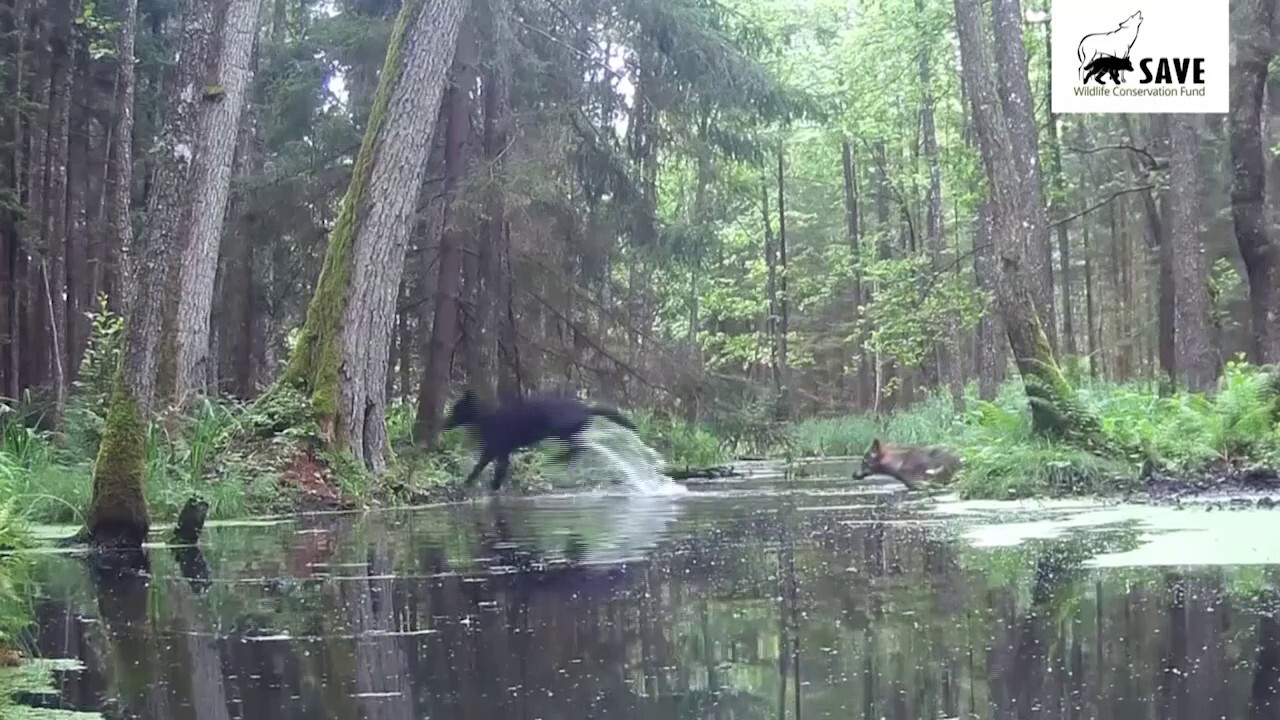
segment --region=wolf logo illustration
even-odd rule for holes
[[[1116,29],[1103,33],[1086,34],[1081,40],[1078,47],[1079,75],[1083,78],[1089,74],[1100,75],[1104,72],[1113,75],[1121,70],[1130,68],[1117,68],[1113,63],[1115,59],[1127,59],[1130,51],[1137,38],[1143,19],[1141,11],[1137,11],[1120,23]],[[1101,56],[1113,59],[1104,62],[1102,68],[1092,64]],[[1098,68],[1103,72],[1089,73]]]

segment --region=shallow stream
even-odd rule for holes
[[[40,556],[39,649],[47,657],[76,659],[80,667],[57,673],[57,692],[25,698],[37,705],[103,713],[109,717],[283,720],[369,718],[460,720],[855,718],[1276,718],[1280,685],[1280,510],[1210,511],[1073,502],[983,503],[909,497],[896,485],[855,485],[838,462],[792,478],[761,464],[745,479],[692,484],[685,495],[590,494],[482,499],[453,506],[284,518],[207,527],[202,552],[159,545],[150,548],[151,579],[95,583],[81,558],[51,552]]]

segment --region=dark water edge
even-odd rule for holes
[[[798,718],[1280,718],[1280,635],[1274,589],[1280,577],[1275,566],[1090,569],[1083,563],[1096,552],[1132,548],[1136,533],[1121,527],[1078,537],[991,550],[970,547],[948,526],[891,493],[852,493],[835,483],[791,482],[784,491],[752,482],[682,498],[560,497],[486,501],[413,511],[307,516],[267,527],[210,527],[202,556],[167,547],[150,550],[152,577],[94,583],[77,560],[49,555],[40,563],[39,648],[44,656],[80,658],[86,669],[60,675],[58,695],[31,699],[41,705],[104,712],[108,717],[159,718],[715,719]]]

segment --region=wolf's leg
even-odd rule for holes
[[[557,460],[561,463],[567,465],[586,450],[579,433],[565,433],[559,435],[558,438],[565,449],[557,456]]]
[[[505,454],[498,458],[495,467],[494,475],[491,484],[491,489],[495,491],[499,490],[504,482],[510,474],[510,456]]]
[[[481,457],[471,472],[464,481],[464,485],[471,485],[488,464],[494,460],[493,455],[487,452],[482,452]]]

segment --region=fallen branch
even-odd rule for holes
[[[717,479],[735,477],[741,477],[743,475],[730,466],[715,466],[703,468],[692,468],[687,466],[683,468],[665,468],[663,474],[675,480],[700,479]]]

